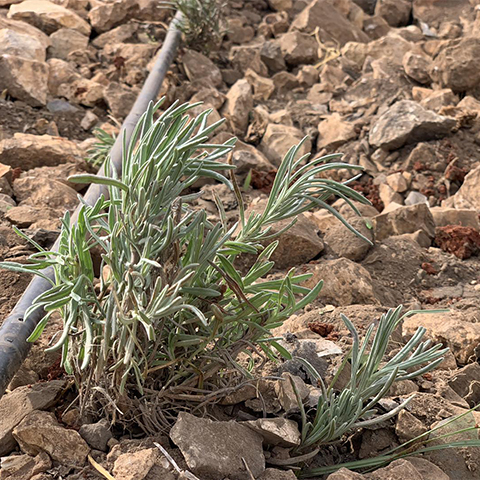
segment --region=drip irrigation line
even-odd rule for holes
[[[36,275],[27,287],[22,296],[11,313],[4,321],[0,329],[0,398],[2,397],[10,381],[18,370],[30,351],[31,345],[27,340],[40,320],[44,317],[45,313],[40,307],[24,319],[24,314],[38,296],[51,288],[51,284],[46,280]],[[161,86],[168,70],[176,54],[181,38],[181,33],[179,26],[183,20],[183,14],[178,10],[169,26],[167,34],[154,66],[147,78],[141,91],[129,114],[123,123],[119,134],[110,154],[111,160],[117,171],[121,172],[123,141],[128,145],[135,127],[140,117],[146,110],[150,102],[156,100]],[[108,196],[108,191],[104,185],[91,184],[84,197],[84,201],[93,206],[101,195]],[[81,205],[79,205],[72,216],[72,223],[76,223]],[[54,279],[53,268],[48,268],[44,272],[49,278]],[[59,242],[58,238],[51,250],[57,251]],[[105,175],[103,166],[97,175]]]

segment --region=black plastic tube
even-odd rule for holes
[[[25,319],[24,314],[36,298],[51,287],[50,283],[35,275],[11,313],[4,321],[0,329],[0,398],[2,397],[9,383],[22,364],[29,352],[31,344],[26,341],[46,312],[39,308]],[[182,14],[178,11],[171,22],[164,42],[153,68],[148,76],[140,93],[135,103],[123,124],[119,135],[111,151],[111,159],[117,171],[121,171],[123,140],[128,145],[135,127],[140,117],[146,110],[150,102],[156,100],[161,86],[168,70],[176,54],[180,41],[181,33],[178,27],[183,19]],[[104,186],[92,184],[85,194],[84,199],[88,204],[93,205],[103,193],[106,197],[108,193]],[[48,277],[53,279],[53,269],[48,269],[44,272]],[[72,216],[72,223],[76,222],[80,205]],[[56,251],[58,247],[58,239],[51,250]],[[103,166],[98,174],[103,176]]]

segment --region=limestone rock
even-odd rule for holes
[[[188,115],[192,118],[196,117],[206,110],[211,110],[207,118],[207,126],[210,126],[217,122],[223,120],[219,113],[215,108],[210,105],[206,104],[202,104],[195,107],[188,111]],[[216,130],[217,132],[222,133],[227,130],[225,124],[221,124]],[[232,138],[230,134],[228,138]]]
[[[373,218],[375,233],[375,238],[379,241],[391,236],[412,233],[421,230],[427,234],[432,240],[435,235],[435,226],[432,214],[426,204],[421,203],[414,205],[401,207],[387,213],[380,214]]]
[[[315,39],[310,35],[296,31],[292,31],[287,33],[286,33],[279,38],[279,44],[286,63],[293,67],[304,64],[310,64],[318,61],[318,45]]]
[[[103,48],[109,44],[117,44],[126,42],[132,38],[138,29],[138,24],[134,23],[126,23],[101,34],[92,41],[92,45],[98,48]]]
[[[26,205],[22,206],[15,206],[8,209],[5,214],[5,218],[14,225],[20,228],[28,228],[38,220],[40,211],[36,208]]]
[[[36,455],[42,451],[47,452],[53,460],[69,465],[83,466],[90,450],[87,444],[75,430],[68,430],[59,425],[55,418],[54,414],[35,410],[27,415],[17,427],[13,431],[13,435],[19,444],[22,451],[31,455]]]
[[[280,243],[270,259],[275,262],[276,268],[285,269],[304,264],[315,258],[323,251],[324,247],[323,243],[316,233],[316,225],[301,214],[298,218],[298,221],[292,228],[285,232],[278,238]],[[279,231],[290,223],[289,219],[277,224],[273,227],[272,232]]]
[[[222,422],[198,418],[182,411],[178,417],[177,421],[170,432],[170,438],[180,449],[185,458],[188,467],[195,475],[208,477],[214,480],[221,480],[225,477],[235,480],[247,480],[251,478],[243,463],[242,458],[244,458],[254,477],[258,477],[265,469],[265,460],[262,447],[262,437],[251,429],[235,422]]]
[[[4,54],[0,56],[0,90],[7,90],[10,95],[31,105],[36,107],[46,105],[47,99],[48,65],[45,63],[18,56]]]
[[[294,447],[300,445],[300,434],[297,423],[295,421],[279,417],[276,418],[263,418],[253,421],[244,422],[245,424],[263,437],[265,444],[274,446],[278,445],[282,447]]]
[[[49,93],[54,97],[59,96],[59,92],[64,90],[63,85],[70,85],[80,78],[80,76],[70,64],[64,60],[51,58],[47,62],[49,67],[48,88]]]
[[[54,178],[43,178],[40,183],[38,177],[33,176],[25,176],[16,180],[13,185],[15,195],[20,206],[29,205],[40,208],[46,206],[61,211],[66,209],[73,210],[78,204],[77,192],[72,188]]]
[[[440,227],[445,227],[448,225],[460,225],[463,227],[471,227],[480,230],[480,223],[478,220],[478,214],[475,210],[467,209],[460,209],[444,207],[432,207],[430,210],[432,213],[435,226]]]
[[[364,259],[368,252],[371,246],[366,240],[357,235],[339,221],[336,225],[328,229],[324,237],[324,241],[328,246],[337,256],[346,258],[355,261],[360,261]],[[349,224],[370,241],[373,241],[373,231],[366,226],[366,219],[357,217],[348,220]]]
[[[251,86],[247,80],[243,79],[237,81],[231,88],[227,94],[224,106],[221,111],[221,114],[226,118],[232,129],[234,134],[237,134],[243,137],[245,135],[248,125],[250,112],[253,108],[253,99]]]
[[[42,58],[36,56],[32,58],[41,61],[45,61],[45,51],[50,45],[50,39],[46,34],[34,26],[24,22],[6,18],[6,17],[0,15],[0,29],[9,32],[14,32],[24,36],[32,37],[41,45],[42,51]],[[31,53],[31,47],[35,44],[28,40],[28,45],[22,40],[22,45],[24,48],[22,56],[29,58],[27,54]]]
[[[420,105],[425,108],[432,111],[438,112],[444,107],[451,106],[455,106],[458,102],[458,96],[454,94],[452,90],[448,88],[433,91],[428,95],[420,101]]]
[[[407,460],[403,459],[394,461],[389,465],[380,469],[375,472],[375,479],[382,480],[401,480],[405,479],[416,480],[423,480],[423,477],[414,466],[414,465]]]
[[[193,50],[187,50],[182,58],[182,62],[189,80],[193,82],[195,81],[202,80],[210,86],[219,87],[223,82],[221,73],[217,66],[208,58],[202,54]]]
[[[65,60],[67,60],[70,53],[76,50],[84,50],[88,47],[89,38],[75,30],[72,29],[62,28],[53,33],[50,37],[51,41],[51,46],[49,50],[49,53],[51,57],[59,58]]]
[[[408,188],[408,184],[407,180],[404,175],[400,172],[396,172],[398,173],[391,174],[386,177],[387,184],[396,192],[401,193],[405,192]]]
[[[99,33],[107,32],[118,25],[122,23],[130,17],[138,10],[138,4],[133,0],[116,0],[112,2],[95,4],[88,14],[89,20],[94,30]]]
[[[379,480],[401,480],[405,479],[418,480],[424,480],[423,477],[414,466],[414,465],[407,460],[404,459],[400,459],[381,469],[379,473],[377,473],[376,478]]]
[[[425,458],[434,463],[447,475],[450,480],[476,480],[480,466],[479,458],[480,454],[480,447],[470,447],[466,448],[448,448],[448,455],[443,449],[428,453]],[[470,432],[466,432],[454,435],[454,432],[465,428],[466,426],[473,427],[475,420],[468,421],[466,416],[464,421],[455,422],[453,416],[432,424],[432,428],[441,427],[429,435],[429,445],[434,446],[440,445],[452,442],[459,442],[478,438],[472,436]],[[475,411],[472,415],[476,415]]]
[[[141,449],[136,451],[120,454],[114,463],[113,472],[116,480],[147,480],[151,479],[176,480],[176,475],[172,472],[169,464],[161,455],[160,451],[156,448],[150,448],[148,449]]]
[[[377,0],[375,8],[375,15],[379,16],[384,18],[390,26],[397,27],[407,25],[409,21],[412,8],[412,0]]]
[[[319,151],[325,148],[330,151],[335,149],[347,142],[356,139],[358,135],[355,126],[352,122],[345,120],[340,114],[335,112],[330,115],[324,120],[320,122],[318,126],[319,136],[317,142],[317,150]]]
[[[152,59],[156,50],[156,46],[149,44],[140,44],[118,43],[116,44],[109,44],[104,47],[103,52],[104,55],[109,57],[112,61],[119,56],[124,59],[124,65],[126,72],[130,69],[148,69],[150,59]],[[214,88],[210,85],[208,85],[209,88]],[[131,84],[133,82],[126,82]]]
[[[419,387],[414,381],[410,380],[403,380],[394,382],[388,391],[386,396],[391,397],[405,397],[410,395],[419,391]]]
[[[457,107],[465,110],[475,112],[479,110],[480,108],[480,102],[476,99],[470,95],[466,95],[459,103],[458,101]]]
[[[365,478],[362,474],[349,470],[346,468],[341,468],[334,473],[333,473],[327,477],[327,480],[364,480]]]
[[[304,134],[298,128],[291,126],[270,123],[267,127],[259,147],[260,149],[265,155],[275,166],[279,166],[285,155],[291,147],[299,143],[304,138]],[[299,150],[298,157],[311,152],[311,143],[308,137]]]
[[[206,105],[208,105],[216,109],[216,110],[220,110],[225,101],[226,96],[222,93],[221,93],[216,89],[212,87],[208,88],[203,88],[190,98],[190,103],[202,102]]]
[[[156,0],[135,0],[133,6],[134,14],[134,18],[140,20],[144,22],[159,22],[168,23],[171,14],[171,10],[170,10]]]
[[[471,18],[474,14],[472,10],[474,5],[468,0],[457,0],[453,3],[446,1],[439,2],[436,0],[413,0],[413,16],[416,21],[420,21],[437,28],[444,22],[458,22],[462,18]]]
[[[247,129],[247,133],[245,137],[247,141],[254,143],[258,143],[263,136],[265,132],[267,126],[270,121],[270,116],[268,110],[262,105],[257,105],[251,113],[250,117],[250,121]]]
[[[58,86],[57,94],[67,98],[70,102],[80,104],[89,107],[93,107],[99,104],[104,100],[107,101],[104,96],[109,95],[109,101],[112,101],[112,110],[120,117],[122,112],[124,112],[128,105],[129,97],[126,96],[125,91],[128,92],[129,90],[127,86],[122,85],[122,88],[116,89],[116,82],[110,82],[109,86],[111,90],[106,94],[104,85],[90,79],[83,78],[74,73],[74,79],[63,83]],[[121,104],[118,97],[124,100],[126,104]],[[49,82],[52,80],[52,75],[50,75]]]
[[[39,410],[51,407],[63,388],[64,382],[60,380],[55,380],[50,382],[37,384],[30,386],[19,387],[11,392],[4,395],[0,400],[0,418],[2,418],[0,425],[0,455],[3,456],[9,454],[15,446],[16,442],[12,435],[13,430],[24,418],[27,415],[34,410]]]
[[[385,183],[385,184],[381,183],[379,187],[379,196],[385,207],[382,213],[386,213],[396,208],[396,206],[401,206],[403,203],[403,197],[397,192],[389,185]]]
[[[373,125],[370,132],[369,139],[370,144],[374,147],[389,150],[393,150],[401,147],[406,144],[438,138],[448,135],[455,126],[456,122],[453,118],[442,116],[426,110],[415,102],[407,100],[403,100],[396,103],[376,120]]]
[[[39,62],[44,62],[46,58],[46,51],[45,44],[37,37],[14,29],[6,28],[1,28],[1,21],[0,23],[0,55],[6,54],[21,57]]]
[[[341,13],[330,3],[323,0],[313,0],[297,17],[293,22],[291,26],[291,30],[296,30],[307,33],[313,33],[317,27],[320,39],[323,43],[332,42],[337,45],[343,46],[348,42],[368,42],[368,38],[366,34],[349,22],[345,16]]]
[[[398,34],[391,34],[382,37],[367,44],[355,42],[349,42],[341,50],[342,56],[353,62],[361,70],[368,56],[373,60],[379,60],[387,58],[391,62],[400,65],[405,54],[414,47],[414,44],[406,40]]]
[[[262,21],[258,27],[257,32],[259,36],[261,35],[267,38],[271,36],[276,37],[287,31],[290,25],[289,16],[288,12],[277,12],[275,13],[271,13],[264,16]],[[296,4],[297,6],[301,3],[297,2]]]
[[[76,30],[82,34],[88,36],[90,35],[91,28],[89,24],[77,14],[70,10],[47,0],[26,0],[21,3],[11,6],[7,17],[17,20],[21,20],[33,25],[49,35],[62,27]]]
[[[312,65],[302,65],[297,74],[297,78],[300,85],[302,87],[305,89],[311,88],[317,82],[319,77],[317,69]]]
[[[475,316],[468,313],[456,311],[438,314],[417,314],[406,319],[403,326],[404,335],[408,337],[412,335],[418,327],[422,326],[427,329],[426,336],[435,342],[439,342],[450,348],[460,364],[466,364],[473,353],[474,348],[480,343],[480,324],[475,323]]]
[[[422,84],[427,84],[431,82],[429,72],[431,65],[431,60],[423,55],[419,55],[409,51],[404,55],[403,60],[403,67],[407,75],[414,80]]]
[[[269,7],[278,12],[286,11],[290,10],[293,6],[293,0],[268,0]]]
[[[289,72],[283,71],[275,74],[272,78],[273,82],[274,82],[275,88],[279,93],[285,93],[299,87],[299,82],[298,77]]]
[[[74,142],[62,137],[55,137],[47,135],[38,136],[30,134],[17,133],[11,138],[0,141],[0,162],[15,168],[20,167],[23,171],[42,166],[52,166],[70,162],[83,162],[83,153]]]
[[[414,466],[417,471],[422,475],[422,480],[451,480],[451,478],[445,473],[435,464],[421,457],[416,457],[413,456],[407,459],[407,461]]]
[[[13,196],[13,191],[11,187],[12,180],[11,178],[11,174],[9,174],[7,169],[6,175],[3,175],[3,173],[8,167],[10,170],[11,167],[0,164],[0,193],[2,201],[10,201],[4,197],[9,197],[9,198]]]
[[[292,117],[290,113],[287,109],[282,109],[272,112],[269,116],[270,122],[272,123],[285,124],[283,125],[293,126],[293,122]]]
[[[246,177],[251,170],[254,169],[260,172],[270,172],[274,170],[274,167],[263,154],[252,146],[243,142],[237,141],[234,152],[233,151],[232,162],[236,167],[235,174],[241,177]]]
[[[102,451],[107,451],[107,445],[108,441],[113,437],[109,429],[109,424],[107,420],[100,420],[99,422],[92,424],[85,424],[80,427],[79,433],[84,440],[94,449]]]
[[[253,27],[249,25],[245,25],[245,22],[243,18],[237,18],[228,18],[227,21],[228,25],[227,29],[228,33],[228,37],[234,44],[239,45],[245,44],[250,42],[254,38],[255,34]]]
[[[272,380],[262,380],[255,385],[256,393],[244,402],[246,406],[256,412],[264,412],[276,414],[280,412],[281,406],[276,396],[275,389],[276,381]]]
[[[363,24],[363,28],[364,32],[368,35],[371,40],[375,40],[384,36],[391,30],[391,28],[383,17],[374,16],[372,17],[368,17],[364,19]],[[362,0],[357,0],[358,2]]]
[[[242,72],[241,74],[240,71],[233,68],[223,68],[225,69],[221,69],[222,77],[223,80],[228,87],[232,86],[235,82],[243,78]],[[266,67],[260,61],[258,62],[262,64],[264,68],[260,69],[268,74],[268,71]],[[257,72],[260,70],[256,69],[258,70],[253,70]]]
[[[471,37],[466,37],[452,43],[452,45],[442,49],[435,59],[431,73],[432,78],[443,86],[450,88],[455,92],[463,92],[475,88],[480,82],[480,38],[473,36]]]
[[[466,208],[480,211],[480,190],[478,187],[480,183],[480,165],[469,172],[466,176],[462,185],[458,191],[453,197],[453,201],[455,208]]]
[[[136,100],[137,96],[133,90],[126,85],[114,82],[110,82],[108,86],[104,91],[104,98],[114,117],[118,119],[123,119],[127,116]]]
[[[264,472],[257,480],[296,480],[296,476],[292,470],[284,471],[286,470],[279,470],[271,468],[267,468]]]
[[[280,44],[276,41],[266,41],[262,46],[259,52],[260,60],[265,64],[268,69],[270,73],[274,74],[281,71],[285,70],[286,68],[285,60],[283,54]]]
[[[242,74],[249,68],[253,70],[258,74],[262,76],[268,76],[268,69],[261,59],[260,54],[263,44],[261,43],[252,44],[232,47],[229,54],[230,61],[235,70]],[[236,80],[231,83],[235,83]]]
[[[99,121],[99,120],[98,116],[94,114],[91,110],[88,110],[82,120],[80,125],[84,130],[88,131],[92,129]]]
[[[285,269],[304,264],[313,259],[323,251],[324,246],[322,241],[315,231],[317,231],[315,223],[307,218],[304,214],[299,214],[297,221],[291,228],[284,232],[276,239],[279,243],[276,249],[271,256],[271,260],[275,262],[275,267],[279,269]],[[260,199],[249,206],[246,213],[247,218],[251,211],[258,213],[262,213],[266,205],[266,200]],[[271,233],[279,232],[291,223],[291,219],[287,219],[272,225]]]
[[[325,280],[323,287],[318,296],[324,303],[343,306],[355,304],[377,304],[378,302],[373,289],[371,276],[364,267],[345,258],[331,260],[324,260],[308,268],[308,272],[313,274],[312,278],[303,283],[307,288],[313,288],[321,279]]]
[[[398,415],[395,428],[395,432],[399,438],[402,443],[409,441],[426,432],[427,430],[426,426],[417,418],[406,410],[401,410]]]
[[[453,373],[451,377],[448,381],[448,385],[462,398],[470,398],[473,391],[472,387],[480,381],[480,365],[477,363],[473,363],[468,365]],[[475,404],[475,400],[471,403]]]
[[[13,180],[13,170],[11,166],[9,165],[5,165],[2,163],[0,163],[0,178],[6,181],[7,183],[11,185]]]
[[[351,471],[346,468],[342,467],[342,468],[327,477],[327,480],[364,480],[365,478],[364,476],[356,472]]]
[[[275,85],[273,81],[269,78],[262,77],[252,70],[248,69],[245,73],[245,78],[251,85],[253,89],[253,99],[257,101],[268,100],[275,91]]]
[[[2,459],[2,467],[0,471],[0,478],[10,480],[30,480],[32,479],[37,480],[38,476],[50,469],[52,466],[51,458],[44,452],[40,452],[35,458],[28,455],[13,455]]]
[[[69,162],[53,166],[38,167],[30,171],[22,172],[19,178],[22,179],[28,177],[36,177],[39,183],[44,181],[55,180],[60,182],[68,186],[78,192],[85,189],[84,184],[75,183],[68,180],[69,177],[73,175],[85,173],[86,166],[83,162],[73,163]]]
[[[12,391],[20,386],[31,385],[35,384],[39,379],[39,375],[34,371],[28,368],[24,365],[17,371],[17,372],[13,378],[10,382],[7,388]],[[11,198],[12,204],[14,207],[16,204]]]
[[[299,407],[297,396],[295,390],[293,389],[292,382],[293,382],[298,393],[302,401],[309,397],[310,391],[308,387],[305,383],[299,376],[293,375],[287,372],[282,373],[282,380],[278,380],[275,384],[275,392],[282,407],[285,412],[298,411]]]
[[[450,477],[443,472],[439,467],[422,457],[409,457],[411,458],[396,460],[386,467],[378,469],[371,473],[361,474],[342,468],[336,472],[328,476],[326,480],[418,480],[450,480]]]
[[[424,195],[417,191],[411,190],[408,194],[405,200],[405,205],[410,206],[418,204],[424,204],[428,205],[428,198]]]
[[[242,179],[246,177],[253,168],[258,172],[263,172],[267,173],[275,170],[275,168],[261,152],[252,145],[239,141],[238,140],[233,151],[232,162],[236,167],[235,174]],[[211,139],[213,144],[221,144],[230,139],[232,135],[226,132],[223,132]]]

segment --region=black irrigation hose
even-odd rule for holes
[[[37,297],[50,288],[51,284],[41,277],[35,276],[28,286],[11,313],[5,320],[0,330],[0,398],[2,397],[9,383],[24,361],[32,345],[26,341],[45,314],[42,309],[38,309],[24,319],[24,313]],[[169,26],[168,32],[160,52],[152,70],[148,76],[142,89],[132,109],[122,125],[121,131],[111,151],[111,159],[116,169],[120,172],[121,168],[123,140],[128,144],[139,118],[146,110],[150,102],[156,100],[161,86],[168,70],[175,56],[180,42],[181,34],[178,24],[184,20],[181,12],[177,11]],[[107,196],[108,192],[104,186],[92,184],[85,194],[84,199],[89,205],[94,205],[102,193]],[[44,272],[48,277],[53,279],[53,271],[50,267]],[[72,222],[76,222],[80,205],[72,216]],[[58,239],[51,250],[58,250]],[[103,167],[98,174],[103,175]]]

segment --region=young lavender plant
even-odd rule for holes
[[[341,197],[354,208],[352,201],[369,202],[346,185],[319,176],[332,168],[360,168],[333,161],[338,155],[311,160],[306,166],[307,155],[297,159],[300,144],[291,148],[280,166],[265,210],[246,217],[238,186],[223,174],[235,167],[220,161],[234,146],[235,138],[221,145],[208,144],[208,137],[222,122],[207,126],[208,110],[192,120],[187,112],[196,105],[172,105],[155,120],[154,115],[159,106],[151,104],[138,123],[131,144],[124,151],[121,176],[117,175],[106,159],[106,176],[77,175],[69,179],[81,183],[98,183],[108,186],[109,199],[102,197],[93,205],[82,205],[77,225],[71,225],[68,213],[63,219],[58,252],[49,252],[35,244],[39,251],[31,256],[26,266],[4,261],[0,267],[42,275],[44,268],[54,268],[55,279],[50,290],[38,297],[27,314],[41,307],[47,314],[32,334],[30,342],[39,337],[53,313],[59,312],[64,328],[48,349],[62,351],[62,367],[75,376],[82,398],[89,398],[93,392],[107,399],[106,409],[115,412],[126,409],[126,400],[153,394],[164,412],[183,401],[202,403],[228,388],[237,375],[251,376],[251,371],[236,360],[242,352],[250,356],[256,352],[273,359],[288,354],[270,334],[270,330],[316,298],[322,286],[321,281],[311,290],[301,285],[310,275],[298,275],[292,270],[281,280],[261,281],[275,265],[269,259],[277,244],[262,245],[272,237],[271,225],[282,220],[291,219],[314,207],[326,208],[347,224],[326,201],[333,195]],[[191,188],[202,177],[209,177],[236,190],[239,204],[239,225],[228,226],[222,202],[217,198],[220,221],[212,224],[204,210],[192,208],[192,202],[202,195]],[[235,267],[235,259],[246,253],[258,256],[254,264],[245,275]],[[160,424],[169,423],[163,416]]]
[[[222,37],[226,32],[222,27],[222,10],[224,6],[221,0],[174,0],[170,1],[162,2],[164,6],[180,11],[183,15],[184,21],[178,26],[183,34],[186,45],[190,48],[202,51],[208,54],[211,50],[220,44]]]
[[[426,330],[420,326],[410,340],[389,360],[385,362],[385,355],[393,332],[405,318],[419,312],[411,311],[402,315],[403,306],[399,306],[382,315],[377,324],[372,323],[361,342],[354,324],[344,315],[340,316],[352,335],[353,343],[349,353],[345,358],[327,389],[321,377],[311,365],[303,359],[299,359],[321,386],[321,393],[316,408],[312,410],[313,417],[306,412],[299,398],[299,405],[303,422],[301,450],[309,449],[338,440],[351,429],[366,427],[380,423],[391,418],[408,405],[413,396],[407,399],[396,408],[383,415],[376,415],[375,405],[384,397],[395,382],[414,378],[434,369],[441,363],[448,348],[443,349],[441,344],[432,345],[430,340],[422,341]],[[348,364],[350,373],[348,383],[340,391],[336,389],[336,383],[340,375]],[[432,310],[427,313],[438,313]]]
[[[110,151],[113,146],[115,142],[116,138],[114,134],[110,134],[104,130],[100,128],[96,128],[92,131],[97,140],[95,144],[87,152],[87,156],[86,161],[90,164],[96,169],[100,168],[103,163],[110,153]]]

